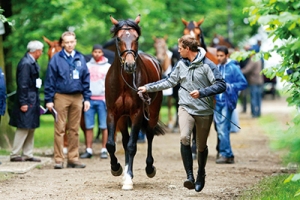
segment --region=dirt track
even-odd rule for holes
[[[226,199],[234,199],[238,197],[242,191],[254,184],[264,177],[280,171],[280,163],[279,156],[269,150],[267,137],[263,134],[262,130],[257,124],[257,119],[252,119],[248,110],[248,114],[240,114],[240,121],[241,131],[230,135],[236,164],[227,165],[219,165],[215,164],[215,160],[216,152],[215,148],[216,142],[216,134],[213,127],[212,127],[208,142],[209,148],[209,155],[206,169],[207,174],[205,187],[202,192],[197,193],[193,190],[188,190],[183,187],[183,182],[186,177],[185,174],[179,151],[179,133],[168,133],[164,136],[154,137],[153,151],[154,163],[157,169],[157,173],[155,177],[151,179],[145,175],[146,144],[138,144],[138,151],[134,161],[134,189],[131,191],[125,191],[121,190],[122,176],[116,177],[111,175],[110,170],[109,159],[105,160],[100,160],[98,153],[91,159],[82,161],[88,166],[84,169],[70,169],[54,170],[52,164],[45,166],[40,169],[34,169],[25,174],[16,176],[8,180],[0,182],[0,199],[69,199],[171,199]],[[271,113],[284,123],[288,118],[288,114],[291,109],[287,109],[285,101],[281,100],[264,100],[262,114]],[[121,148],[121,143],[118,143],[117,150],[117,155],[124,168],[124,154]],[[100,147],[98,143],[93,146],[95,152],[99,152]],[[194,161],[194,171],[196,172],[196,161]]]

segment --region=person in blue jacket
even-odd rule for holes
[[[54,158],[55,162],[54,169],[62,169],[64,160],[63,145],[63,137],[66,132],[66,123],[68,128],[68,145],[67,168],[83,168],[86,166],[79,161],[79,153],[78,149],[79,145],[79,128],[82,110],[87,111],[90,106],[90,102],[89,102],[91,94],[90,87],[90,76],[84,56],[82,54],[75,50],[76,42],[76,36],[74,32],[67,31],[61,34],[63,49],[52,57],[48,65],[45,83],[45,97],[46,107],[52,112],[57,112],[57,121],[55,122],[54,151]]]
[[[224,46],[219,46],[217,49],[217,56],[219,63],[218,68],[224,79],[226,83],[226,92],[216,95],[216,103],[214,117],[215,126],[218,136],[218,143],[217,147],[218,153],[216,161],[217,164],[221,164],[225,163],[230,164],[234,163],[234,157],[231,146],[230,141],[231,118],[233,112],[236,107],[238,96],[238,92],[246,88],[248,84],[238,65],[237,66],[236,61],[229,59],[228,48]]]

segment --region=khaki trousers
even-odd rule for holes
[[[54,97],[54,108],[56,109],[58,116],[57,122],[55,124],[54,147],[54,159],[56,163],[64,162],[63,143],[63,138],[66,133],[66,124],[68,131],[68,162],[74,162],[78,161],[79,155],[78,146],[79,148],[79,128],[81,116],[82,115],[83,99],[82,94],[79,93],[75,94],[62,94],[56,93]]]
[[[178,110],[179,126],[180,130],[181,140],[180,140],[183,145],[191,145],[191,136],[193,129],[194,125],[196,125],[196,143],[198,152],[202,152],[206,149],[207,145],[207,140],[212,122],[213,118],[213,115],[199,116],[195,116],[191,115],[181,106],[179,106]]]
[[[17,128],[15,133],[13,145],[13,148],[11,153],[10,158],[13,158],[21,156],[20,153],[22,149],[23,151],[23,156],[26,158],[31,158],[33,157],[34,139],[34,133],[35,129],[29,129]]]

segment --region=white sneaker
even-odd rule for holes
[[[100,154],[100,158],[103,159],[107,159],[108,157],[108,152],[106,151],[102,151]]]

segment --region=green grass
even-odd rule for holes
[[[0,155],[10,155],[10,151],[7,149],[0,149]]]
[[[285,183],[284,182],[291,174],[279,174],[265,178],[253,187],[247,190],[243,193],[239,199],[271,200],[300,199],[300,195],[295,197],[294,195],[300,190],[300,180],[294,182],[292,181]],[[299,136],[298,132],[287,136],[286,131],[288,127],[283,122],[279,122],[275,115],[263,115],[259,120],[259,125],[264,131],[268,136],[270,140],[270,146],[273,150],[278,151],[282,151],[283,159],[285,165],[291,161],[290,157],[286,157],[289,152],[286,148],[299,140]],[[298,144],[298,152],[300,148]]]
[[[53,147],[54,141],[54,120],[52,115],[48,114],[44,115],[43,114],[40,118],[40,127],[35,130],[34,139],[34,147],[36,148]],[[83,142],[84,140],[84,136],[82,131],[80,129],[80,142]]]
[[[300,196],[293,197],[300,188],[300,181],[284,183],[284,181],[289,175],[285,174],[283,175],[278,175],[265,178],[252,188],[248,190],[245,191],[239,199],[264,200],[293,200],[300,199]]]

